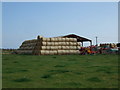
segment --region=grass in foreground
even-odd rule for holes
[[[118,86],[118,56],[116,55],[88,55],[84,56],[78,55],[54,55],[42,56],[22,55],[3,55],[2,59],[3,69],[3,88],[117,88]]]

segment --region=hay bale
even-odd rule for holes
[[[74,49],[74,46],[69,46],[69,49],[72,50]]]
[[[69,54],[69,50],[66,50],[66,54]]]
[[[77,54],[80,54],[80,51],[78,50],[76,50]]]
[[[73,39],[71,38],[69,38],[69,40],[71,43]]]
[[[76,50],[71,50],[71,54],[76,54],[77,53]]]
[[[77,39],[75,38],[69,38],[69,41],[72,42],[77,42]]]
[[[61,46],[61,42],[58,42],[58,45]]]
[[[66,54],[66,50],[64,50],[63,49],[62,54]]]
[[[80,46],[81,46],[80,42],[77,42],[77,45]]]
[[[54,41],[57,42],[58,42],[58,38],[54,38]]]
[[[81,47],[79,46],[77,46],[77,49],[81,49]]]
[[[41,55],[45,55],[45,50],[40,50]]]
[[[54,50],[54,55],[57,55],[57,50]]]
[[[54,38],[51,38],[51,42],[54,42],[55,41]]]
[[[78,48],[75,46],[73,46],[73,49],[76,50]]]
[[[47,49],[45,52],[45,55],[49,55],[50,53]]]
[[[69,46],[70,44],[70,42],[66,42],[66,45]]]
[[[42,42],[42,45],[45,46],[47,45],[47,42]]]
[[[66,38],[62,38],[62,42],[65,42],[66,40]]]
[[[62,42],[62,45],[66,45],[66,42]]]
[[[45,47],[47,46],[42,46],[42,48],[41,46],[42,50],[48,49]]]
[[[49,42],[51,41],[50,38],[46,38],[46,41]]]
[[[60,51],[62,47],[60,46],[58,46],[58,48]]]
[[[50,42],[46,42],[47,44],[47,46],[51,46],[53,44]]]
[[[51,42],[51,46],[54,46],[55,45],[54,42]]]
[[[57,46],[60,44],[57,42],[55,42],[54,45]]]
[[[73,42],[69,42],[69,45],[72,46],[73,46]]]
[[[58,48],[58,46],[54,46],[54,49],[57,50]]]
[[[58,41],[61,42],[62,40],[62,38],[58,38]]]
[[[73,46],[77,46],[77,43],[75,42],[73,42]]]
[[[72,54],[73,54],[73,50],[70,50],[69,53]]]
[[[48,39],[43,37],[42,39],[44,42],[48,41],[46,40]]]
[[[54,55],[54,51],[50,50],[49,53],[50,55]]]
[[[50,49],[53,50],[54,50],[54,46],[50,46]]]
[[[64,50],[64,46],[61,46],[61,49]]]
[[[58,52],[57,52],[59,55],[63,54],[63,50],[58,50]]]
[[[77,42],[77,39],[75,38],[72,39],[74,40],[72,41]]]
[[[46,46],[46,49],[49,50],[52,48],[50,46]]]
[[[69,38],[65,38],[66,40],[64,41],[69,42]]]

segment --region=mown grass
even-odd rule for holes
[[[3,71],[2,82],[3,88],[117,88],[118,86],[118,56],[116,55],[87,55],[83,56],[79,55],[49,55],[43,56],[25,55],[3,55],[2,58]]]

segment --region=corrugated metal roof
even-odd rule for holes
[[[74,38],[78,38],[77,39],[78,42],[89,41],[93,41],[91,40],[86,38],[73,34],[68,34],[70,35],[60,36],[63,37]]]

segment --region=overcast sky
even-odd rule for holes
[[[34,39],[39,35],[46,37],[52,37],[65,35],[70,34],[74,34],[88,38],[92,40],[93,40],[93,44],[95,44],[95,36],[98,36],[98,43],[105,43],[109,42],[113,43],[114,42],[118,42],[118,3],[116,2],[74,2],[76,3],[70,2],[57,2],[59,3],[51,2],[35,2],[37,3],[31,2],[20,2],[16,3],[10,2],[3,2],[2,5],[2,27],[3,25],[2,34],[2,38],[3,48],[18,48],[24,40]],[[89,45],[89,43],[85,43],[84,46]]]

